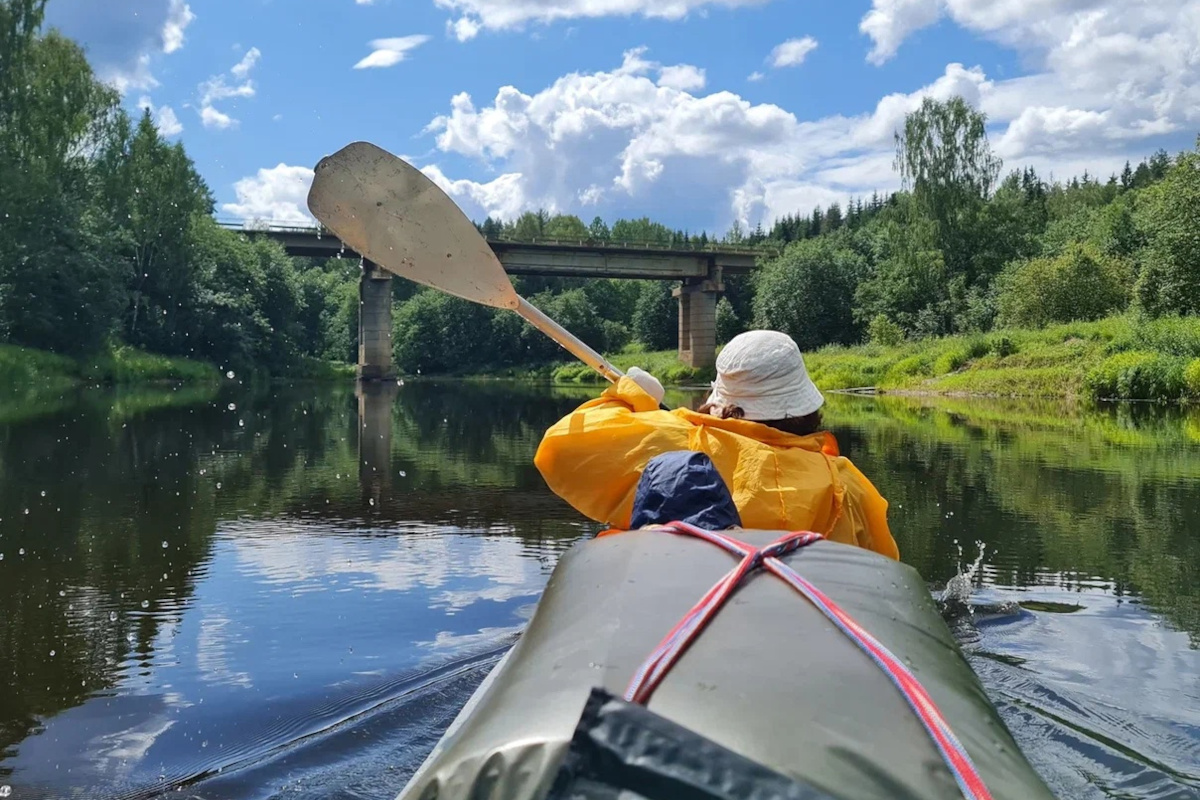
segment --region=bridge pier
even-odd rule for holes
[[[725,291],[720,268],[710,264],[709,275],[705,277],[685,279],[682,286],[672,291],[679,303],[679,335],[678,356],[683,363],[695,368],[710,368],[715,366],[717,341],[716,330],[716,308],[720,293]]]
[[[396,380],[397,374],[393,358],[392,339],[392,276],[367,259],[363,259],[360,290],[359,348],[357,375],[359,381]]]

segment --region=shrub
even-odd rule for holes
[[[1130,267],[1124,260],[1105,254],[1092,244],[1073,243],[1057,256],[1033,259],[1010,265],[998,279],[999,324],[1003,326],[1030,327],[1044,327],[1052,323],[1096,319],[1125,308],[1129,300]]]
[[[884,314],[880,313],[875,316],[868,325],[868,338],[871,343],[883,346],[897,346],[904,340],[904,330]]]

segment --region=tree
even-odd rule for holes
[[[1147,244],[1144,265],[1136,290],[1140,306],[1152,315],[1175,313],[1184,314],[1200,313],[1200,239],[1196,236],[1200,228],[1200,137],[1196,150],[1182,154],[1161,181],[1144,190],[1138,199],[1136,217],[1141,228],[1146,232]]]
[[[645,281],[642,286],[635,308],[633,320],[633,331],[635,338],[649,350],[654,351],[673,349],[678,345],[678,302],[672,295],[671,285],[665,282],[655,281]]]
[[[1014,263],[1000,278],[998,295],[999,323],[1005,326],[1042,327],[1052,323],[1097,319],[1125,307],[1129,300],[1130,269],[1127,262],[1106,254],[1091,243],[1072,243],[1058,256]]]
[[[803,350],[811,350],[830,343],[850,344],[860,339],[860,329],[853,315],[854,291],[866,271],[866,261],[848,245],[846,237],[826,236],[790,244],[780,257],[763,265],[756,277],[754,327],[779,330],[789,334]]]
[[[974,109],[959,96],[943,102],[925,97],[919,109],[906,116],[903,133],[896,133],[896,166],[906,189],[911,189],[913,202],[911,209],[936,223],[938,243],[950,273],[965,272],[969,283],[973,282],[970,260],[979,210],[991,194],[1001,167],[1001,161],[992,154],[986,137],[986,116]]]
[[[610,231],[608,226],[601,217],[596,216],[589,227],[588,233],[590,238],[601,241],[607,241],[610,237]]]

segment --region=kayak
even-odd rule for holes
[[[399,795],[399,800],[550,800],[556,798],[804,798],[808,800],[926,800],[934,798],[1052,799],[1054,795],[1025,758],[955,642],[924,582],[912,567],[858,547],[828,541],[814,534],[736,529],[715,533],[677,524],[601,536],[576,544],[561,558],[522,637],[486,678]]]

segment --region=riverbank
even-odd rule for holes
[[[1006,330],[885,345],[831,346],[804,355],[813,380],[824,390],[870,390],[884,393],[1080,399],[1150,400],[1168,402],[1200,402],[1200,317],[1173,317],[1150,321],[1123,314],[1094,322],[1063,324],[1038,330]],[[713,370],[696,370],[680,363],[674,351],[649,352],[626,351],[608,358],[622,370],[639,365],[669,385],[705,383],[713,379]],[[582,364],[574,363],[546,369],[544,375],[559,383],[599,383],[602,378]]]
[[[131,386],[164,383],[197,385],[220,383],[222,371],[215,365],[190,359],[163,356],[124,346],[117,346],[94,356],[78,359],[46,351],[12,345],[0,344],[0,387],[54,391],[84,385]],[[355,377],[355,365],[305,359],[284,377],[296,380],[338,380]]]
[[[1200,400],[1200,318],[1190,317],[1143,321],[1127,315],[1085,323],[1062,324],[1039,330],[1004,330],[991,333],[907,342],[892,346],[874,344],[851,347],[828,347],[805,356],[815,382],[825,390],[868,388],[890,393],[1139,400],[1174,402]]]

